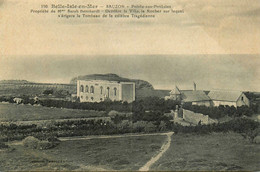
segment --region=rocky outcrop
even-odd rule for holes
[[[70,84],[76,84],[77,80],[106,80],[113,81],[130,82],[135,82],[137,90],[138,89],[153,89],[153,87],[149,82],[142,80],[134,79],[130,79],[121,77],[116,74],[108,73],[110,74],[96,74],[86,75],[75,77],[71,79]]]

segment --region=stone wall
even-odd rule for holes
[[[208,124],[213,123],[218,121],[213,119],[212,119],[207,116],[209,115],[204,115],[200,113],[196,113],[188,110],[183,109],[183,119],[186,121],[196,125],[201,121],[201,124]]]

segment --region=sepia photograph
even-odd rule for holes
[[[0,171],[155,171],[260,171],[260,5],[259,0],[246,1],[242,0],[132,0],[37,0],[0,0]]]

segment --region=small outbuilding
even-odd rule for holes
[[[239,91],[221,90],[216,90],[214,91],[210,91],[208,95],[209,97],[212,101],[212,105],[214,106],[225,105],[237,107],[245,105],[248,106],[250,105],[250,101],[249,100],[243,92]]]
[[[165,97],[166,100],[169,99],[181,101],[184,103],[188,103],[193,105],[210,106],[211,106],[211,100],[203,90],[196,90],[196,85],[194,82],[194,89],[192,90],[181,90],[176,86],[168,93],[171,95]]]
[[[211,99],[207,96],[205,92],[201,90],[181,90],[182,100],[185,103],[191,103],[192,105],[207,106],[211,106]]]

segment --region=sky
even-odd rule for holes
[[[80,4],[93,3],[99,5],[105,5],[109,2],[105,0],[79,0],[75,1],[71,0],[0,0],[0,79],[24,79],[37,82],[45,82],[68,83],[73,76],[97,73],[116,73],[124,77],[144,79],[152,83],[156,88],[169,89],[175,84],[186,89],[192,88],[192,82],[196,80],[198,89],[211,89],[215,88],[226,89],[251,90],[260,91],[259,75],[260,41],[260,0],[217,0],[213,1],[203,0],[124,0],[110,0],[109,4],[122,4],[126,5],[137,4],[156,4],[171,5],[173,9],[184,9],[184,14],[171,14],[159,15],[154,19],[64,19],[60,19],[53,15],[34,14],[30,13],[30,9],[37,9],[42,4],[60,4],[75,3]]]
[[[142,79],[148,81],[157,89],[172,89],[176,85],[181,89],[193,89],[193,81],[197,83],[197,88],[202,90],[219,89],[233,90],[250,91],[260,91],[260,72],[259,68],[260,64],[260,60],[259,55],[113,55],[81,56],[77,55],[73,56],[67,55],[68,56],[57,55],[55,56],[39,56],[37,58],[25,56],[21,57],[12,56],[14,57],[4,59],[4,63],[0,63],[0,79],[25,79],[31,81],[53,83],[69,83],[72,78],[80,75],[114,73],[120,76],[135,79]]]

